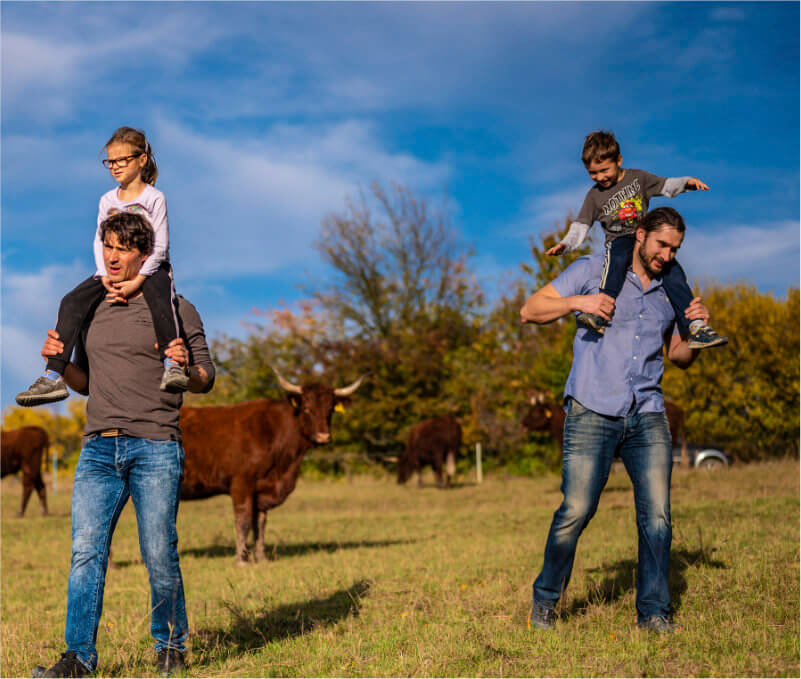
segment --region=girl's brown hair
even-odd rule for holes
[[[131,145],[137,154],[147,154],[147,161],[141,172],[141,177],[144,182],[149,184],[154,185],[158,176],[158,170],[151,147],[145,136],[144,132],[134,128],[124,126],[117,129],[103,147],[106,149],[113,143],[126,143]]]

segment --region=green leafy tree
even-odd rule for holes
[[[60,461],[68,461],[76,458],[81,449],[81,439],[86,421],[86,400],[82,398],[72,398],[66,402],[66,413],[62,414],[46,408],[24,408],[17,406],[8,406],[3,413],[2,426],[4,430],[14,429],[26,426],[39,426],[47,432],[50,440],[51,452],[55,451]]]

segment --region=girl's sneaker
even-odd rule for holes
[[[62,377],[51,379],[41,375],[27,390],[19,393],[16,397],[16,402],[21,406],[29,407],[57,402],[65,399],[70,395]]]

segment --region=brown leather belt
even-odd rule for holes
[[[112,438],[115,437],[124,436],[128,434],[122,429],[116,428],[114,429],[110,429],[99,432],[100,437]]]

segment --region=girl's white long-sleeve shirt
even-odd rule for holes
[[[118,198],[118,188],[112,189],[100,198],[96,232],[93,247],[97,270],[95,277],[108,276],[103,259],[103,245],[100,234],[100,224],[110,216],[118,212],[128,212],[141,214],[148,220],[154,230],[154,239],[152,251],[143,263],[140,273],[148,277],[156,272],[162,262],[169,262],[169,232],[166,200],[163,193],[148,183],[140,195],[132,200],[125,201]]]

